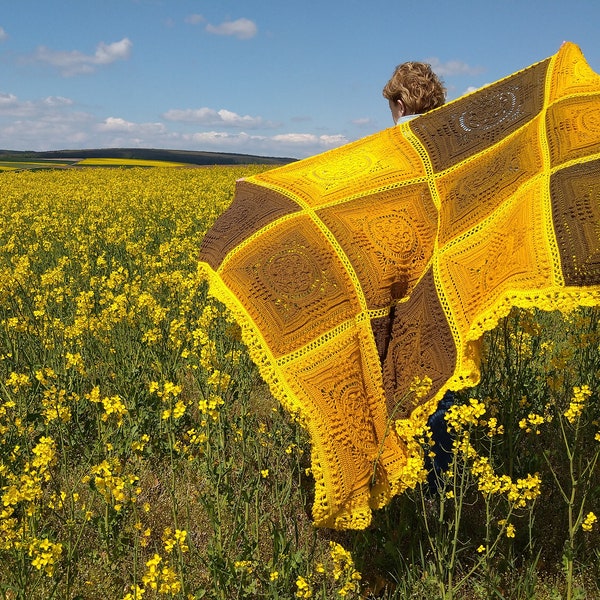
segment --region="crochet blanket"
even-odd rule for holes
[[[567,42],[554,56],[413,120],[341,147],[240,181],[232,205],[218,219],[202,243],[200,270],[209,281],[211,293],[229,307],[242,329],[243,338],[272,392],[310,433],[315,494],[313,517],[316,525],[338,528],[365,528],[370,522],[371,512],[417,480],[422,462],[403,433],[423,424],[447,389],[458,390],[478,383],[478,342],[513,306],[557,309],[600,304],[600,77],[591,70],[577,46]],[[433,380],[429,392],[419,399],[410,389],[425,376]]]

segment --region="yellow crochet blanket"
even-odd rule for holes
[[[552,57],[402,125],[391,128],[346,146],[239,181],[233,205],[218,219],[203,241],[200,269],[209,280],[211,292],[229,307],[241,326],[249,351],[275,396],[308,429],[312,444],[312,470],[315,480],[314,520],[317,525],[338,528],[364,528],[370,523],[372,511],[415,482],[420,463],[401,432],[423,423],[447,389],[458,390],[478,383],[478,340],[515,306],[548,309],[600,304],[600,77],[590,69],[578,47],[568,42]],[[417,377],[432,379],[431,391],[416,404],[410,388]]]

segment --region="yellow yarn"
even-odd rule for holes
[[[478,340],[514,306],[553,309],[600,303],[600,77],[591,70],[577,46],[568,42],[556,55],[414,120],[331,151],[239,181],[233,205],[217,221],[203,242],[200,268],[209,281],[212,293],[229,306],[242,328],[245,342],[274,394],[310,432],[316,492],[313,514],[316,525],[340,528],[365,528],[371,520],[371,511],[419,479],[419,462],[410,444],[397,433],[421,426],[447,389],[458,390],[478,383]],[[431,379],[431,390],[416,397],[410,386],[416,380]]]

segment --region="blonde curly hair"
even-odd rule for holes
[[[383,89],[383,96],[391,102],[401,101],[405,109],[405,114],[421,114],[443,105],[446,99],[446,89],[443,83],[433,71],[430,64],[421,62],[406,62],[397,66],[392,76]]]

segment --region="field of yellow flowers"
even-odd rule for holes
[[[596,514],[600,515],[599,311],[587,309],[563,315],[515,311],[487,336],[481,385],[460,395],[447,420],[455,439],[449,471],[441,475],[435,492],[423,482],[376,514],[373,525],[364,532],[334,532],[311,527],[309,449],[305,433],[277,406],[248,357],[235,324],[221,305],[210,299],[196,268],[199,246],[205,231],[232,200],[235,180],[268,167],[250,166],[192,169],[150,168],[7,172],[0,175],[0,557],[0,597],[5,600],[94,599],[115,600],[273,598],[600,598],[600,540]],[[423,457],[431,452],[429,432],[412,432]]]

